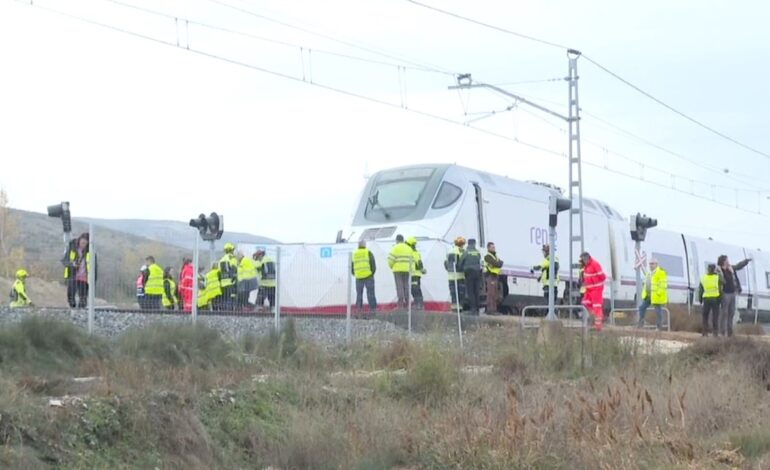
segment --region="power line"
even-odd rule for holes
[[[81,16],[61,11],[54,8],[32,3],[31,6],[65,17],[132,36],[148,40],[205,57],[240,66],[285,79],[310,85],[340,94],[393,108],[402,109],[412,113],[444,122],[469,128],[475,131],[531,148],[547,154],[567,158],[566,154],[554,150],[481,128],[471,126],[456,120],[424,111],[405,108],[393,103],[328,85],[315,82],[309,82],[297,77],[225,57],[220,55],[182,46],[178,44]],[[629,173],[603,166],[593,162],[585,161],[586,165],[615,174],[685,194],[739,210],[766,217],[770,217],[759,210],[755,212],[728,204],[720,201],[653,181],[637,177]]]
[[[694,159],[679,152],[674,151],[610,122],[606,119],[594,113],[587,111],[581,107],[580,111],[582,115],[594,119],[627,137],[632,139],[682,160],[700,169],[708,170],[718,175],[723,178],[727,178],[744,185],[748,185],[758,190],[770,192],[770,188],[764,186],[758,185],[752,181],[756,176],[741,173],[728,168],[719,168]],[[534,100],[560,106],[564,104],[562,103],[536,96],[516,91],[516,94]]]
[[[269,43],[311,51],[314,53],[328,55],[358,61],[380,65],[394,67],[403,67],[415,71],[436,73],[437,72],[429,67],[419,66],[407,66],[397,63],[388,62],[320,49],[312,48],[308,46],[284,41],[241,31],[225,27],[186,18],[162,12],[148,8],[128,3],[118,0],[101,0],[103,1],[121,6],[127,8],[134,9],[149,14],[176,21],[182,21],[189,24],[213,30],[223,32]],[[446,75],[448,73],[438,72]]]
[[[770,154],[766,153],[739,141],[709,126],[666,103],[610,70],[590,57],[583,54],[584,59],[606,73],[610,75],[636,91],[672,112],[714,134],[743,148],[749,151],[766,158],[770,158]]]
[[[257,12],[218,0],[205,0],[214,4],[270,22],[292,29],[316,36],[351,47],[394,60],[398,61],[435,72],[442,73],[447,75],[456,76],[458,72],[446,69],[426,63],[422,63],[387,52],[364,46],[315,31],[280,20],[272,18]]]
[[[688,115],[668,104],[619,75],[589,56],[582,54],[583,58],[601,70],[648,98],[672,112],[706,130],[722,138],[751,152],[766,158],[770,158],[770,154],[759,150],[721,132]],[[422,3],[416,0],[405,0],[408,2],[421,7],[425,8],[468,22],[478,25],[500,32],[535,42],[569,51],[571,49],[566,46],[556,43],[531,36],[477,20],[455,13]]]
[[[436,7],[414,0],[405,0],[408,2],[421,7],[449,16],[465,21],[469,22],[491,29],[508,34],[516,36],[521,38],[564,50],[568,50],[569,48],[563,45],[524,34],[520,33],[487,23],[467,17]]]

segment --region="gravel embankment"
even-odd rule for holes
[[[94,328],[95,334],[107,337],[115,337],[130,329],[147,327],[160,323],[188,323],[192,320],[188,314],[149,314],[114,311],[98,311],[95,313]],[[270,333],[275,319],[266,317],[220,316],[201,316],[197,318],[199,323],[220,330],[226,335],[236,338],[248,333],[263,335]],[[301,338],[324,343],[344,343],[346,339],[346,320],[337,318],[314,318],[300,317],[295,319],[295,325]],[[87,310],[53,309],[18,309],[0,308],[0,324],[7,322],[16,322],[29,315],[38,315],[70,321],[82,328],[87,328]],[[351,339],[356,340],[368,338],[389,338],[405,335],[404,330],[389,322],[374,320],[355,320],[351,321]]]

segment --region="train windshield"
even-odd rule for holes
[[[425,202],[435,194],[436,179],[437,173],[436,168],[406,168],[395,170],[385,171],[376,175],[368,187],[368,191],[365,196],[363,215],[366,220],[374,222],[381,222],[403,220],[412,220],[420,217],[419,212],[425,212]]]

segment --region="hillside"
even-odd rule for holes
[[[98,279],[96,296],[102,298],[111,303],[123,303],[132,302],[135,295],[135,280],[146,256],[153,255],[161,266],[173,266],[178,269],[183,256],[192,256],[191,252],[176,246],[127,233],[102,227],[95,228],[94,243],[98,256]],[[9,215],[13,220],[14,229],[7,243],[13,255],[12,264],[0,276],[12,277],[16,267],[23,266],[29,271],[31,276],[42,280],[60,284],[63,276],[63,268],[60,262],[64,251],[61,221],[39,213],[11,209]],[[88,230],[87,224],[79,220],[73,220],[72,232],[73,238]],[[61,294],[61,305],[66,304],[66,294]]]
[[[123,232],[186,249],[193,249],[195,230],[186,222],[162,220],[128,219],[106,219],[80,218],[76,220],[117,231]],[[221,240],[216,242],[216,250],[221,250],[225,242],[239,243],[268,244],[277,243],[277,241],[269,238],[245,233],[227,231],[227,223],[225,223],[225,231]]]

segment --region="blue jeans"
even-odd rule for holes
[[[644,320],[646,313],[647,309],[651,306],[651,302],[649,297],[642,301],[642,303],[639,307],[639,320],[638,325],[640,328],[644,326]],[[656,326],[658,329],[662,329],[663,311],[663,305],[653,305],[656,313]]]

